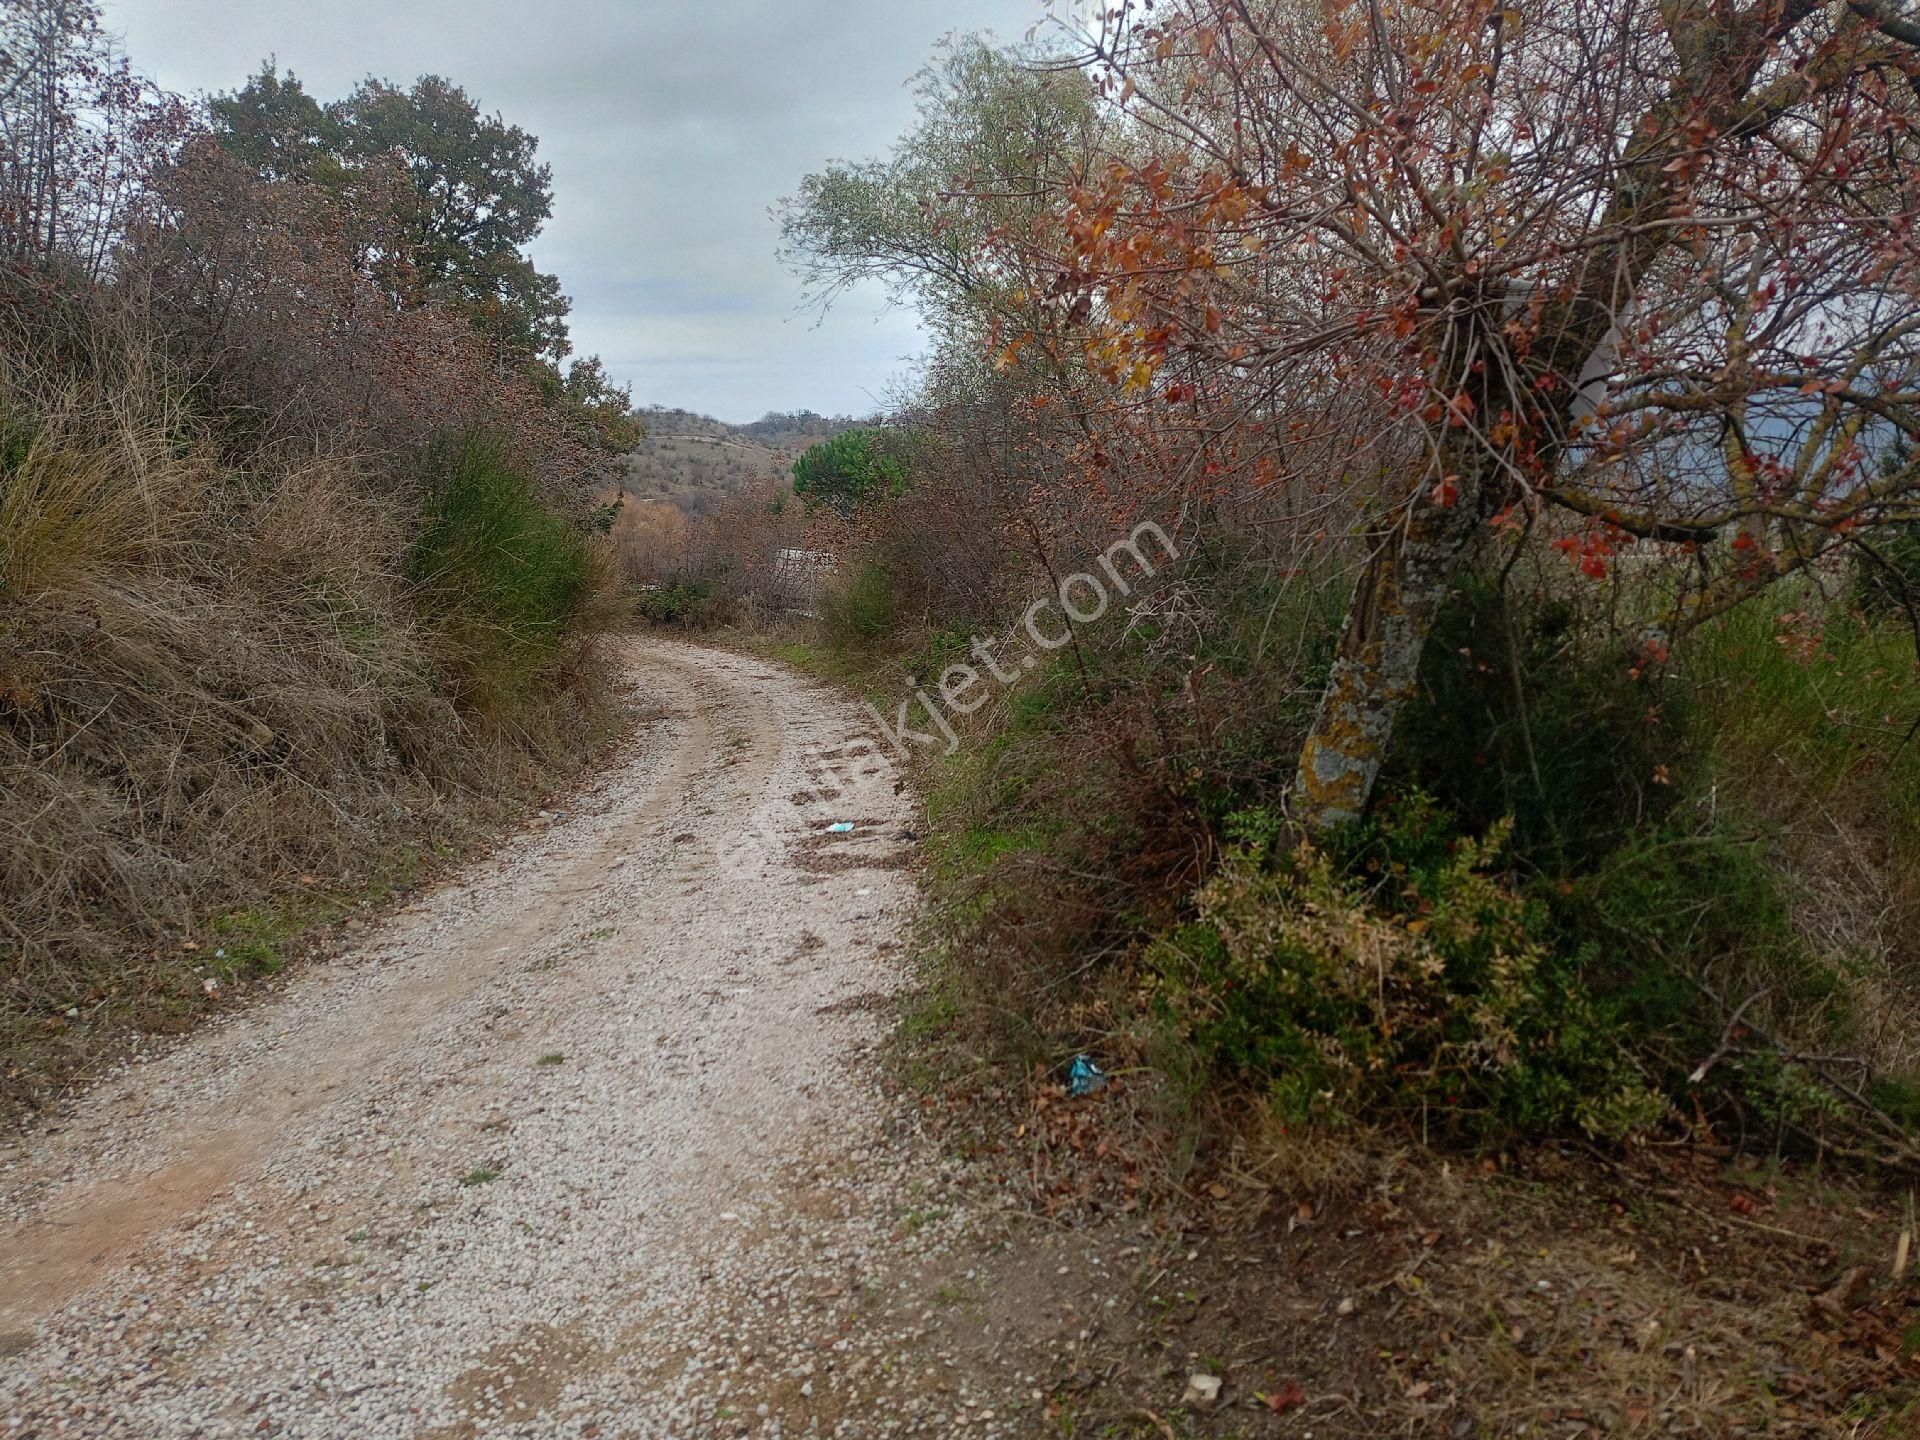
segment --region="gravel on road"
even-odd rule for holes
[[[1008,1422],[927,1341],[906,1276],[965,1243],[969,1223],[953,1179],[882,1084],[877,1046],[902,974],[904,934],[917,900],[909,868],[913,810],[887,753],[865,742],[855,706],[776,664],[692,645],[646,639],[628,658],[640,702],[659,717],[564,811],[367,930],[350,953],[305,967],[278,993],[99,1083],[61,1128],[25,1136],[0,1166],[0,1434],[17,1437],[378,1437],[993,1434]]]

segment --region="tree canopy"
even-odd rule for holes
[[[370,78],[342,100],[324,105],[308,94],[298,78],[269,62],[239,90],[209,101],[210,121],[223,148],[266,179],[299,179],[337,189],[374,163],[398,162],[411,180],[411,193],[395,216],[406,262],[397,281],[404,304],[446,303],[459,307],[501,351],[558,362],[570,351],[565,319],[571,305],[555,277],[536,268],[523,250],[552,214],[551,168],[536,160],[536,137],[479,108],[459,85],[430,74],[405,87]]]
[[[339,183],[344,146],[341,122],[309,94],[292,70],[282,74],[271,59],[240,90],[210,98],[208,111],[222,148],[266,179],[327,180]]]
[[[884,159],[835,163],[808,177],[780,209],[784,258],[798,271],[815,301],[824,304],[851,285],[874,279],[888,286],[896,300],[917,303],[928,321],[945,331],[977,331],[996,312],[1019,304],[1025,278],[1017,256],[995,236],[1025,229],[1054,194],[1080,182],[1099,133],[1095,101],[1078,74],[1036,67],[1037,55],[1001,52],[975,36],[949,41],[935,62],[918,76],[919,118]]]
[[[881,430],[856,428],[844,431],[804,451],[793,464],[794,491],[810,504],[827,504],[842,514],[850,514],[863,503],[904,493],[909,483],[909,468],[900,437]]]

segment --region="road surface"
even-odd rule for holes
[[[911,1351],[913,1331],[861,1338],[888,1271],[938,1177],[881,1085],[878,1047],[916,897],[908,872],[913,808],[884,752],[840,755],[860,717],[846,700],[771,663],[672,641],[632,641],[631,668],[647,720],[633,743],[546,828],[527,831],[255,1004],[99,1084],[66,1120],[0,1148],[0,1434],[18,1437],[445,1437],[992,1433],[991,1412]]]

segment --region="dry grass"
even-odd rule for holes
[[[0,1103],[29,1099],[68,1064],[98,1048],[101,1029],[171,1018],[202,1003],[203,956],[190,948],[221,916],[246,916],[286,891],[364,886],[382,856],[457,840],[475,821],[552,780],[556,765],[585,755],[597,723],[592,657],[575,643],[547,698],[508,717],[480,722],[455,707],[440,633],[417,614],[404,576],[409,517],[381,498],[358,463],[325,455],[261,460],[235,472],[188,428],[170,389],[133,347],[83,380],[14,370],[0,377],[5,450],[0,475],[0,786],[10,799],[0,823],[0,1037]],[[274,964],[272,945],[246,950],[255,966]]]
[[[184,540],[212,473],[204,456],[177,453],[171,442],[182,421],[157,379],[140,366],[107,389],[41,382],[16,370],[0,379],[0,430],[7,452],[7,486],[0,494],[0,578],[10,598],[30,599],[74,584],[101,569],[161,565]]]

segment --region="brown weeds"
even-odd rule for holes
[[[354,460],[324,455],[263,457],[236,472],[193,432],[171,389],[135,345],[121,345],[114,366],[54,376],[17,361],[0,376],[0,785],[7,799],[0,822],[0,1103],[25,1099],[88,1048],[96,1030],[143,1016],[159,1028],[206,1002],[203,978],[231,979],[246,963],[217,964],[207,924],[301,886],[355,889],[383,854],[456,840],[473,821],[552,779],[552,764],[583,756],[594,729],[598,667],[578,640],[538,706],[491,718],[460,712],[451,699],[443,637],[413,608],[404,574],[409,518]],[[274,964],[270,945],[247,950],[254,967]]]

